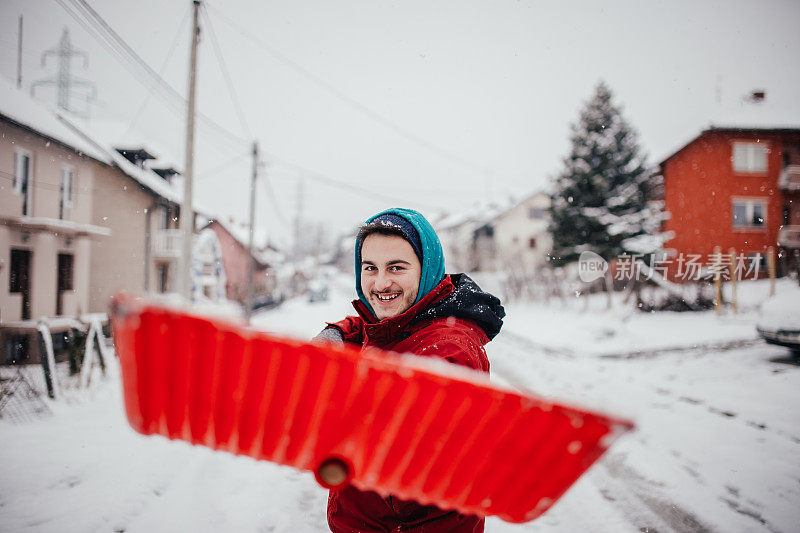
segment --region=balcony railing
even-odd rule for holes
[[[778,234],[778,245],[784,248],[800,248],[800,225],[785,225],[780,228]]]
[[[153,232],[151,242],[151,249],[154,257],[161,258],[179,258],[181,253],[182,233],[181,229],[169,229],[167,230],[160,230]]]
[[[800,165],[787,165],[782,171],[779,178],[778,184],[781,189],[788,191],[800,191]]]

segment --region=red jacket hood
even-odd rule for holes
[[[373,313],[360,299],[352,302],[359,316],[351,316],[340,322],[327,324],[341,330],[345,340],[361,344],[366,337],[377,341],[381,339],[398,339],[432,320],[450,317],[469,320],[479,327],[487,337],[486,343],[500,331],[505,311],[497,298],[483,291],[467,276],[463,274],[445,275],[443,281],[417,303],[402,313],[379,321]]]
[[[415,304],[401,314],[383,319],[379,321],[371,311],[360,299],[354,300],[352,304],[361,320],[355,317],[349,317],[343,321],[333,324],[341,330],[346,340],[361,342],[362,333],[373,340],[395,338],[403,332],[408,330],[411,323],[421,313],[451,294],[455,289],[450,276],[446,275],[442,282]]]

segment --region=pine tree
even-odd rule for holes
[[[581,112],[577,123],[571,126],[571,151],[564,161],[565,169],[555,178],[555,191],[552,198],[550,230],[554,239],[552,259],[557,266],[577,260],[582,251],[591,250],[608,260],[627,251],[648,253],[659,246],[654,239],[647,237],[654,235],[660,222],[658,205],[649,201],[649,192],[657,186],[655,173],[648,169],[637,142],[637,134],[623,117],[620,110],[612,101],[612,95],[605,83],[599,82],[594,94]]]

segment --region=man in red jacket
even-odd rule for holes
[[[432,227],[420,213],[406,209],[390,209],[370,218],[360,231],[356,241],[356,290],[359,297],[353,304],[358,314],[329,325],[317,338],[443,359],[453,363],[489,373],[489,363],[483,346],[499,332],[505,313],[497,298],[483,291],[465,274],[445,275],[442,246]],[[362,491],[352,486],[330,492],[327,512],[329,525],[332,532],[483,532],[485,519],[399,499],[391,495],[384,497],[372,491]]]

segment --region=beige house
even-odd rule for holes
[[[494,216],[475,229],[474,238],[475,268],[481,271],[507,271],[514,270],[530,272],[538,269],[546,264],[548,255],[552,249],[552,238],[548,231],[550,196],[540,192],[531,195],[520,202]]]
[[[89,300],[89,312],[100,312],[105,310],[112,295],[122,290],[135,293],[151,292],[162,293],[174,291],[176,286],[175,276],[180,255],[182,234],[178,226],[179,214],[179,203],[174,192],[156,180],[164,181],[151,171],[143,167],[145,150],[118,149],[129,161],[113,153],[114,166],[98,165],[94,177],[92,222],[107,228],[112,232],[109,236],[94,240],[91,252],[91,292]]]
[[[475,243],[475,230],[479,227],[498,210],[496,206],[484,208],[477,207],[471,211],[447,215],[433,222],[434,227],[440,239],[443,248],[445,259],[445,267],[448,272],[472,272],[476,270]]]
[[[163,292],[170,290],[173,270],[178,257],[179,240],[176,234],[179,200],[168,180],[146,166],[145,150],[105,145],[68,118],[41,105],[6,83],[0,83],[0,364],[15,361],[21,347],[35,359],[39,347],[31,339],[32,330],[39,319],[106,311],[109,297],[120,290],[138,293],[150,291]]]
[[[544,193],[535,193],[507,208],[494,207],[477,210],[472,215],[466,214],[440,222],[437,227],[446,255],[446,262],[450,270],[480,271],[533,272],[545,264],[552,247],[552,238],[548,231],[550,197]]]

